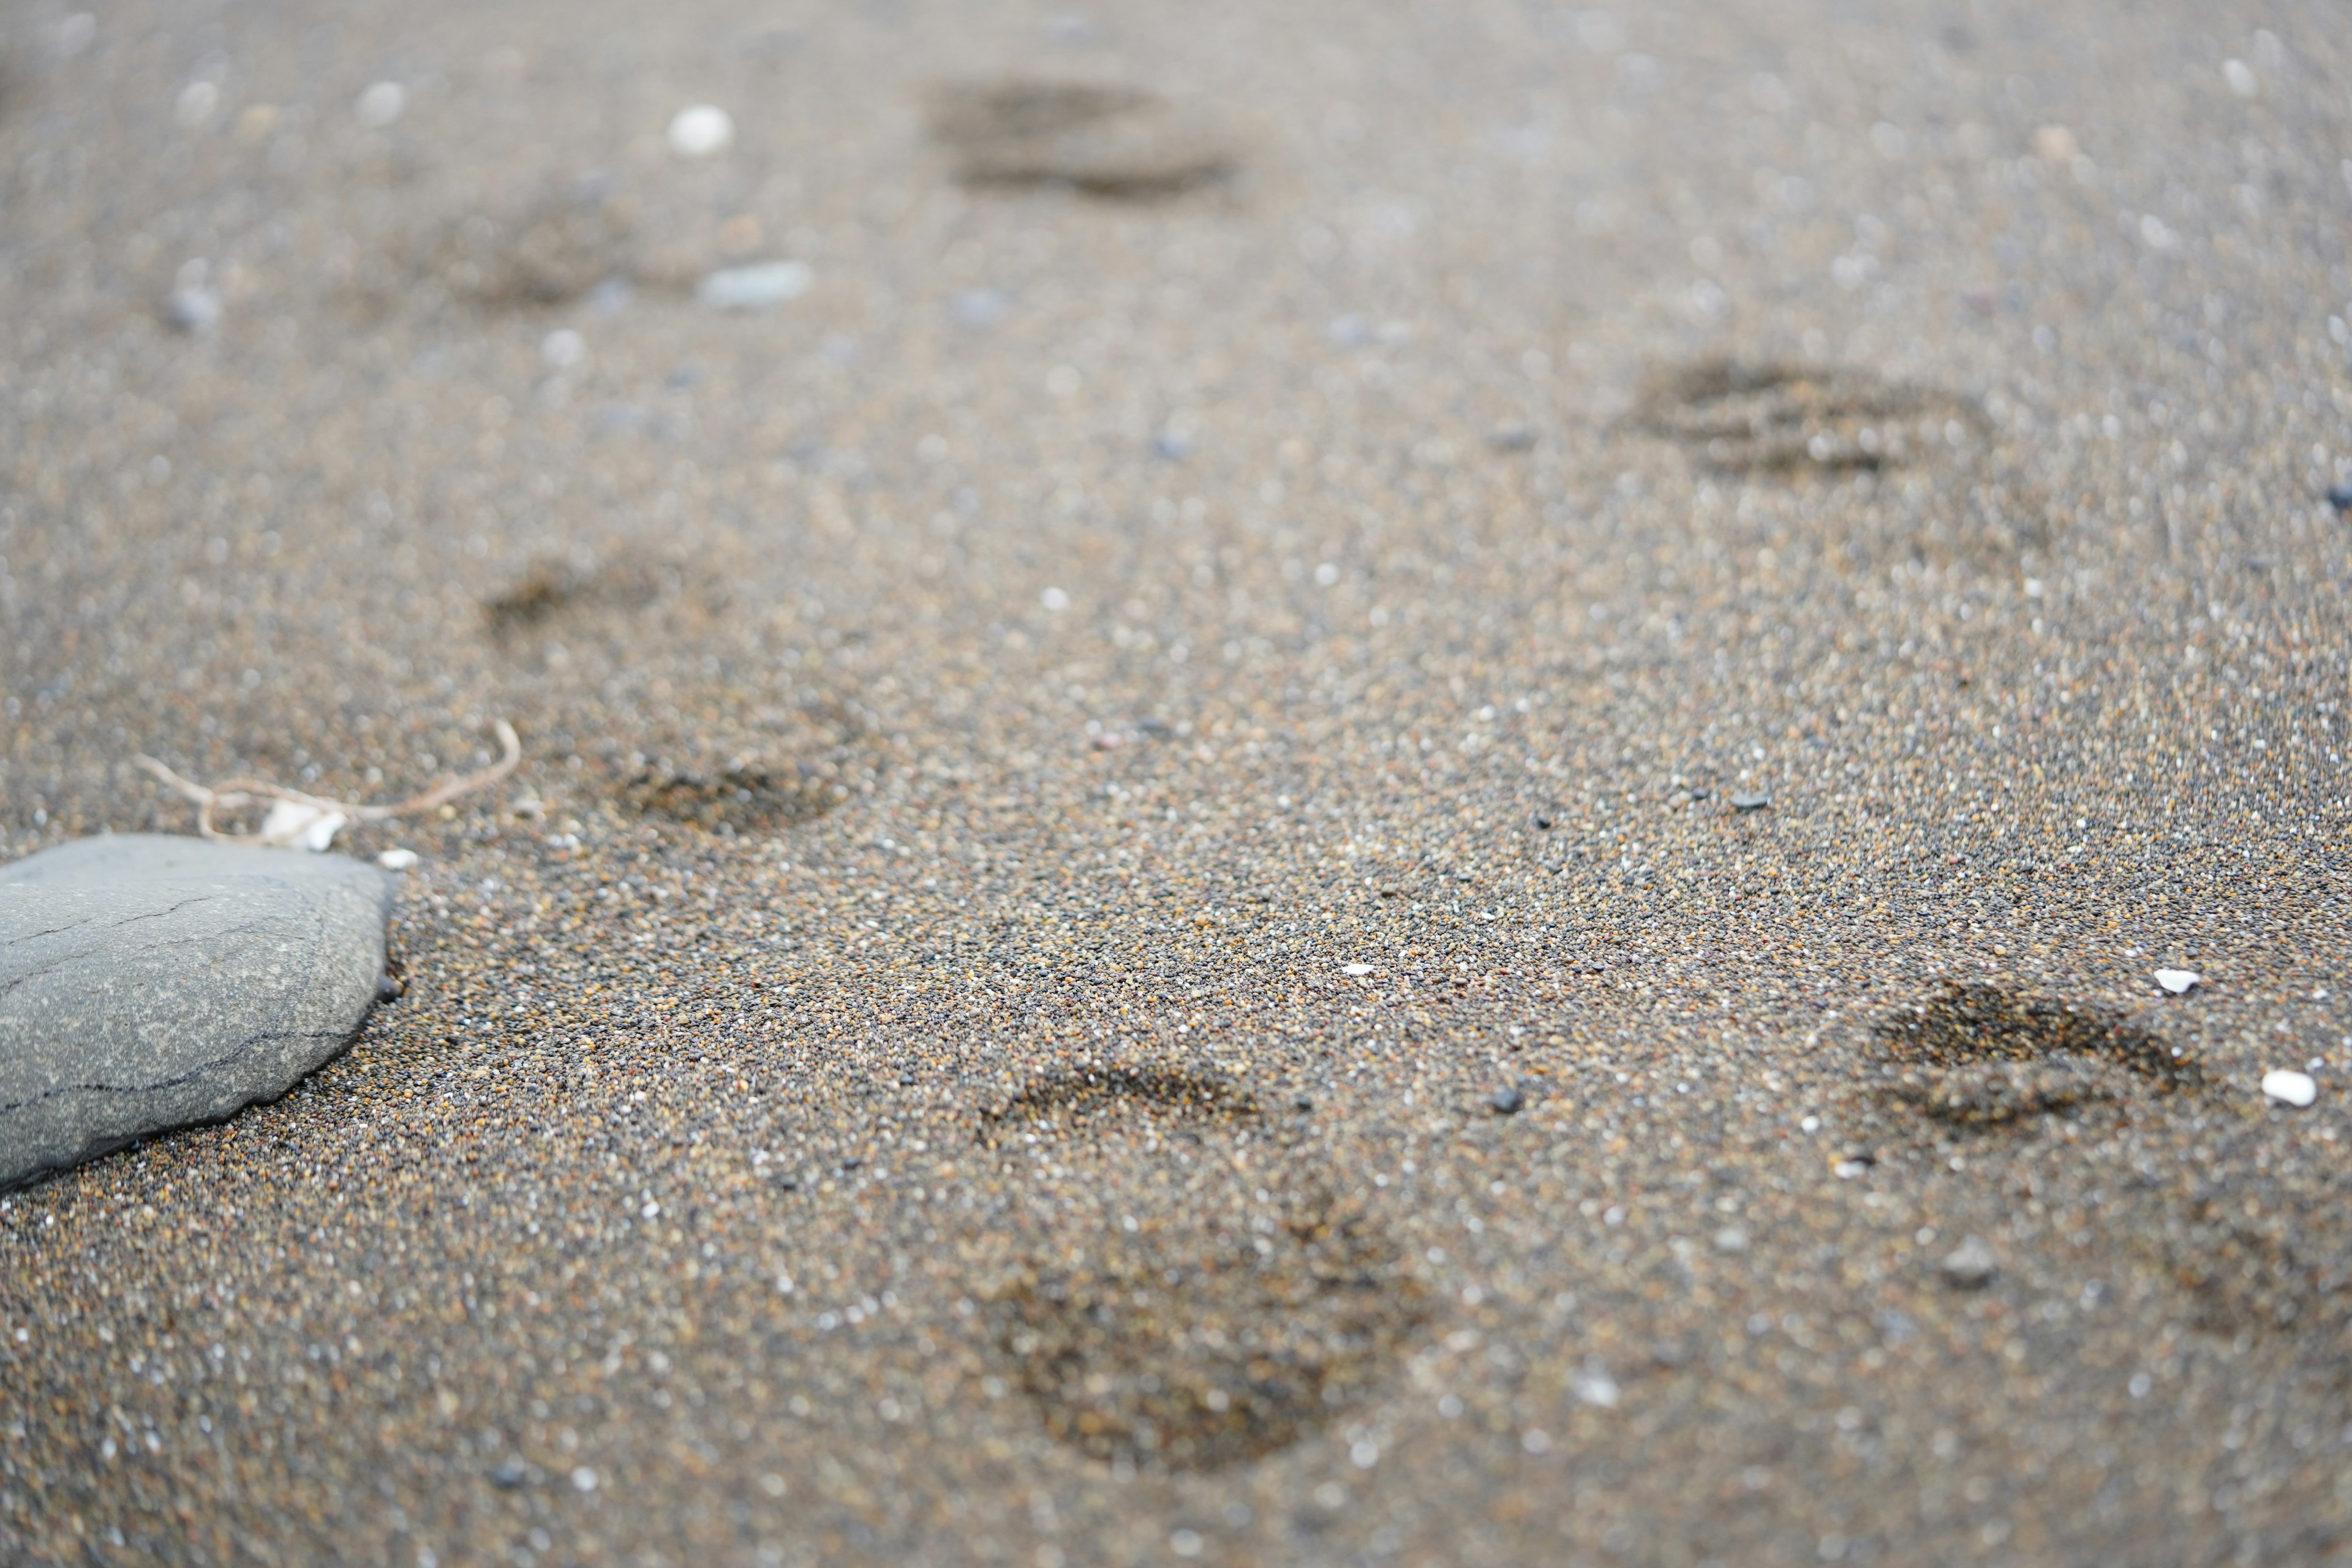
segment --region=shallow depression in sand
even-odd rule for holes
[[[1952,984],[1921,1003],[1897,1008],[1876,1025],[1874,1035],[1895,1074],[1891,1092],[1897,1100],[1947,1124],[1990,1126],[2040,1114],[2072,1114],[2091,1102],[2121,1098],[2136,1082],[2163,1089],[2190,1089],[2202,1080],[2196,1060],[2126,1016],[2099,1005],[2022,992],[1990,984]]]
[[[1726,471],[1781,473],[1874,469],[1910,465],[1984,446],[1982,412],[1956,395],[1898,383],[1859,369],[1714,359],[1656,372],[1646,385],[1633,418],[1636,426],[1676,444],[1696,461]]]
[[[983,1122],[978,1140],[999,1162],[1032,1176],[1012,1217],[1021,1250],[985,1292],[997,1346],[1053,1436],[1101,1460],[1199,1471],[1245,1462],[1301,1439],[1381,1383],[1429,1309],[1381,1223],[1301,1154],[1296,1132],[1215,1081],[1176,1073],[1122,1071],[1059,1078],[1030,1089]]]

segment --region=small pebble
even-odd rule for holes
[[[523,1486],[528,1479],[528,1468],[520,1458],[509,1457],[498,1462],[488,1473],[493,1485],[504,1489],[516,1489]]]
[[[381,852],[377,858],[378,864],[386,869],[397,872],[412,869],[418,862],[419,858],[415,851],[403,847],[394,847]]]
[[[577,331],[566,328],[548,333],[541,345],[542,363],[550,369],[562,370],[576,366],[584,359],[587,352],[584,338]]]
[[[2341,512],[2352,513],[2352,482],[2333,487],[2326,492],[2326,499],[2331,506]]]
[[[1621,1399],[1621,1389],[1604,1365],[1596,1361],[1588,1361],[1570,1376],[1570,1391],[1580,1401],[1601,1408],[1614,1408]]]
[[[380,80],[365,89],[355,100],[354,112],[362,126],[373,131],[387,128],[401,118],[406,106],[406,90],[401,83]]]
[[[1515,1085],[1496,1090],[1490,1097],[1489,1103],[1496,1113],[1501,1115],[1513,1115],[1524,1108],[1527,1099],[1522,1089]]]
[[[950,306],[950,313],[956,323],[968,329],[980,330],[992,325],[1003,318],[1011,307],[1005,295],[994,289],[979,289],[963,291],[955,296]]]
[[[705,158],[726,151],[734,140],[735,131],[731,117],[722,109],[708,104],[698,104],[680,110],[670,121],[667,134],[669,146],[678,156]]]
[[[1372,974],[1374,966],[1369,963],[1353,963],[1343,966],[1343,973],[1350,976],[1363,976]]]
[[[1999,1265],[1990,1247],[1980,1237],[1971,1235],[1964,1238],[1960,1246],[1943,1258],[1938,1265],[1938,1272],[1948,1284],[1960,1289],[1978,1289],[1988,1286],[1999,1272]]]
[[[698,297],[704,305],[725,310],[754,310],[787,302],[804,294],[814,282],[813,269],[803,261],[782,261],[718,269],[705,276],[698,289]]]
[[[2262,1091],[2268,1099],[2298,1108],[2313,1105],[2317,1094],[2315,1079],[2303,1072],[2284,1069],[2267,1072],[2262,1081]]]
[[[2172,994],[2184,994],[2200,984],[2203,977],[2196,972],[2178,969],[2160,969],[2153,973],[2153,977],[2162,989]]]
[[[193,334],[210,332],[218,327],[224,313],[223,301],[215,291],[200,284],[175,289],[166,298],[163,315],[170,325],[182,331]]]
[[[1734,794],[1730,798],[1730,804],[1736,812],[1747,812],[1768,808],[1772,805],[1772,798],[1769,794],[1758,793]]]
[[[211,121],[218,102],[218,87],[211,81],[198,80],[188,84],[179,94],[174,109],[175,119],[184,128],[192,130],[202,129]]]

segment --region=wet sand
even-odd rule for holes
[[[500,717],[526,747],[506,785],[342,846],[416,850],[392,933],[407,991],[288,1098],[0,1197],[0,1559],[35,1563],[2321,1563],[2352,1552],[2345,597],[2352,528],[2322,497],[2352,477],[2352,58],[2331,7],[1750,4],[1667,8],[692,6],[25,8],[0,32],[0,831],[11,858],[82,833],[191,826],[131,759],[386,801],[488,760]],[[697,300],[712,268],[802,261],[807,291],[752,313]],[[704,100],[734,118],[725,153],[681,157],[663,128]],[[2261,1094],[2276,1068],[2316,1080],[2307,1110]]]

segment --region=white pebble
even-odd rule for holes
[[[2253,69],[2242,59],[2231,58],[2224,61],[2222,69],[2225,79],[2231,91],[2241,99],[2253,99],[2259,93],[2259,81]]]
[[[697,291],[701,303],[716,309],[734,310],[758,310],[792,300],[805,293],[814,282],[813,269],[803,261],[785,261],[718,269],[705,276]]]
[[[1364,976],[1373,973],[1373,966],[1368,963],[1353,963],[1343,966],[1343,973],[1351,976]]]
[[[2173,994],[2183,994],[2200,984],[2203,977],[2196,972],[2174,969],[2159,969],[2154,973],[2154,980],[2166,991]]]
[[[598,1477],[593,1469],[585,1466],[573,1468],[570,1478],[574,1489],[583,1493],[594,1491],[598,1485]]]
[[[184,332],[195,333],[208,332],[218,327],[224,313],[223,302],[215,291],[201,285],[192,285],[176,289],[167,297],[164,309],[165,318],[172,326]]]
[[[404,872],[414,868],[420,859],[415,851],[403,847],[394,847],[383,851],[377,857],[379,865],[387,869],[396,872]]]
[[[1971,1235],[1965,1237],[1961,1245],[1939,1262],[1938,1271],[1948,1284],[1962,1289],[1983,1289],[2000,1273],[1998,1260],[1990,1248],[1980,1237]]]
[[[181,91],[175,104],[175,118],[182,127],[192,130],[202,129],[211,121],[218,103],[218,87],[214,83],[204,79],[188,83]]]
[[[2314,1103],[2316,1096],[2316,1086],[2313,1078],[2303,1072],[2289,1070],[2275,1070],[2266,1073],[2262,1081],[2262,1091],[2269,1099],[2299,1108],[2307,1107]]]
[[[714,105],[698,104],[680,110],[670,121],[667,134],[670,148],[680,156],[701,157],[713,155],[729,149],[734,139],[734,123],[727,111]]]
[[[576,366],[586,355],[586,346],[583,337],[577,331],[566,328],[548,333],[541,345],[542,360],[549,368],[560,370]]]
[[[402,117],[406,106],[406,89],[400,82],[380,81],[370,85],[361,93],[354,103],[354,112],[361,124],[369,130],[380,130],[389,127]]]

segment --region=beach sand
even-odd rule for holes
[[[342,851],[414,850],[392,936],[406,993],[287,1098],[0,1197],[0,1557],[13,1563],[2315,1563],[2352,1552],[2346,578],[2352,527],[2323,497],[2352,477],[2352,43],[2328,4],[1440,5],[452,5],[19,6],[0,37],[0,833],[12,858],[86,832],[193,827],[131,759],[382,801],[489,760],[499,718],[523,737],[515,777],[425,818],[348,831]],[[788,261],[806,291],[750,312],[697,299],[711,268]],[[692,103],[728,110],[732,145],[688,157],[665,131]],[[2264,1099],[2273,1069],[2316,1080],[2307,1110]]]

